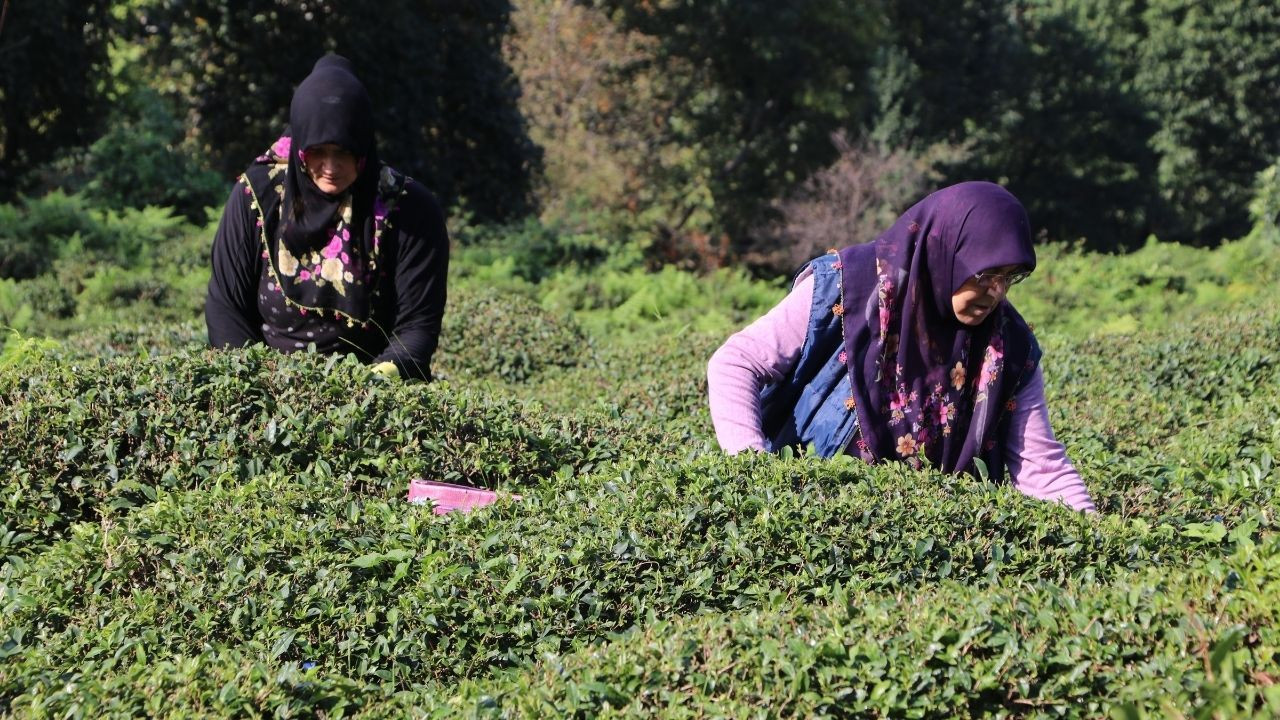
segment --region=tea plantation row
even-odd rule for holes
[[[1266,310],[1123,336],[1045,337],[1053,421],[1103,511],[1089,518],[968,479],[797,457],[722,457],[709,440],[700,371],[713,336],[695,333],[643,349],[613,342],[584,348],[571,365],[526,366],[519,377],[503,377],[502,365],[430,386],[381,381],[350,361],[252,351],[218,354],[184,349],[160,358],[93,360],[70,344],[10,343],[0,381],[0,467],[4,467],[0,647],[0,706],[19,716],[99,717],[105,714],[634,715],[1097,716],[1106,712],[1261,717],[1275,710],[1277,552],[1273,459],[1280,451],[1280,315]],[[523,494],[473,515],[438,517],[401,501],[408,479],[422,474]]]
[[[386,381],[349,360],[204,350],[197,308],[205,239],[155,222],[165,257],[96,268],[68,252],[48,274],[0,285],[0,322],[21,316],[67,337],[55,342],[6,336],[0,362],[0,712],[22,717],[185,716],[490,716],[1271,717],[1280,711],[1275,457],[1280,453],[1280,309],[1246,301],[1272,282],[1280,255],[1270,234],[1208,250],[1151,245],[1125,258],[1101,258],[1052,248],[1023,308],[1050,327],[1040,333],[1053,426],[1091,489],[1100,512],[1087,517],[976,480],[802,457],[725,457],[715,448],[706,409],[705,360],[727,332],[782,292],[726,273],[708,277],[612,270],[548,275],[537,286],[498,267],[458,264],[433,386]],[[422,475],[523,495],[467,516],[437,516],[402,501],[408,480]],[[133,288],[116,298],[112,271]]]

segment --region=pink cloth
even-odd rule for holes
[[[496,492],[466,486],[427,480],[416,479],[411,481],[408,494],[409,503],[424,504],[428,501],[434,502],[433,512],[438,515],[458,510],[467,511],[494,503],[497,499]],[[513,499],[519,499],[520,495],[513,495]]]
[[[764,450],[764,441],[759,394],[764,385],[783,379],[796,364],[804,341],[810,313],[814,282],[811,275],[798,281],[791,292],[765,315],[728,339],[713,355],[708,364],[708,380],[710,411],[718,442],[723,450],[732,454],[747,449]],[[1054,436],[1049,422],[1041,371],[1039,367],[1016,397],[1005,445],[1005,461],[1014,486],[1026,495],[1040,499],[1062,502],[1077,510],[1091,511],[1095,509],[1087,488],[1067,457],[1063,446]]]

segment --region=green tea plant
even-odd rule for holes
[[[1124,259],[1063,249],[1040,269],[1074,268],[1014,299],[1039,325],[1051,420],[1100,508],[1086,516],[985,481],[791,452],[726,457],[716,447],[706,409],[705,361],[725,336],[775,303],[786,288],[725,273],[702,279],[670,270],[650,275],[607,265],[503,279],[507,261],[474,253],[457,269],[433,384],[385,380],[349,357],[207,350],[198,316],[201,232],[183,230],[168,247],[150,247],[128,262],[58,259],[44,275],[0,283],[0,297],[39,297],[43,309],[74,307],[49,339],[7,332],[0,354],[0,715],[51,717],[250,715],[349,717],[1268,717],[1280,710],[1276,457],[1280,455],[1280,309],[1245,301],[1279,259],[1257,236],[1208,251],[1151,245]],[[402,500],[415,476],[498,489],[499,502],[480,511],[440,516]]]

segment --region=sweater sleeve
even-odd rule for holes
[[[1077,510],[1092,512],[1095,508],[1085,484],[1067,457],[1063,445],[1057,441],[1050,426],[1045,398],[1042,371],[1038,366],[1026,385],[1015,398],[1016,405],[1011,418],[1005,446],[1005,460],[1015,487],[1026,495],[1040,499],[1061,502]]]
[[[719,445],[726,453],[735,454],[745,449],[765,450],[760,401],[760,392],[768,383],[783,379],[794,367],[803,346],[811,308],[814,280],[809,276],[801,280],[785,298],[765,315],[728,339],[710,358],[707,369],[710,412]]]
[[[446,287],[449,253],[449,242],[443,212],[435,198],[420,185],[413,183],[410,187],[410,194],[397,212],[399,236],[394,274],[396,313],[396,322],[390,333],[388,346],[372,363],[393,362],[403,378],[431,379],[430,363],[438,343],[447,296]]]
[[[211,255],[211,275],[206,298],[205,313],[209,342],[215,348],[238,347],[263,341],[261,316],[256,297],[261,271],[259,261],[261,252],[252,210],[241,183],[236,182],[227,201],[215,235]]]

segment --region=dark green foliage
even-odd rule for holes
[[[888,5],[895,43],[884,53],[876,89],[882,114],[873,120],[874,134],[893,145],[949,142],[967,145],[965,159],[946,168],[947,180],[988,179],[1007,185],[1026,205],[1035,228],[1058,240],[1086,239],[1093,248],[1121,248],[1144,236],[1155,191],[1153,177],[1156,158],[1146,143],[1154,130],[1141,97],[1130,92],[1126,79],[1133,71],[1119,51],[1107,44],[1107,36],[1089,27],[1071,12],[1071,2],[1011,2],[1007,0],[975,0],[959,3],[924,0],[896,0]]]
[[[202,256],[211,240],[194,239],[205,246],[196,250],[191,244],[196,231],[169,210],[160,208],[128,209],[119,213],[99,208],[83,196],[54,192],[39,198],[24,198],[17,204],[0,204],[0,278],[27,279],[46,273],[61,259],[87,265],[104,262],[127,266],[137,266],[153,259],[160,260],[173,269],[184,269],[206,262]]]
[[[62,148],[89,143],[101,127],[103,101],[95,81],[107,63],[109,1],[105,0],[43,0],[39,2],[7,2],[4,27],[0,31],[0,197],[8,197],[19,188],[23,175],[55,157]]]
[[[718,234],[727,231],[734,242],[745,241],[745,232],[762,220],[763,201],[777,196],[835,157],[829,135],[858,116],[864,96],[860,87],[881,27],[872,6],[836,0],[796,3],[735,0],[669,3],[601,0],[595,4],[611,12],[622,30],[637,31],[656,39],[656,49],[648,77],[669,107],[670,117],[660,118],[669,149],[653,148],[646,174],[653,178],[640,205],[658,207],[661,215],[656,253],[674,256],[688,251],[682,236],[688,233]]]
[[[1280,81],[1280,4],[1255,0],[1203,3],[1192,0],[1157,0],[1149,3],[1143,16],[1148,32],[1138,51],[1136,84],[1159,124],[1151,143],[1160,155],[1159,184],[1166,211],[1153,227],[1160,237],[1195,244],[1212,244],[1244,234],[1250,224],[1246,209],[1257,173],[1271,164],[1280,153],[1280,119],[1274,109]]]
[[[183,142],[184,128],[152,89],[141,88],[134,91],[128,102],[117,103],[109,130],[90,146],[83,159],[93,177],[85,186],[85,195],[103,206],[119,209],[130,207],[160,206],[171,208],[189,219],[203,221],[207,208],[220,204],[225,198],[229,186],[200,159],[191,156]]]
[[[195,121],[201,151],[225,178],[237,174],[284,130],[293,89],[323,53],[334,51],[349,57],[373,98],[382,159],[424,183],[448,205],[460,204],[478,216],[492,220],[517,216],[529,209],[531,176],[537,169],[538,153],[529,140],[514,101],[519,91],[499,52],[511,9],[505,0],[425,5],[417,2],[321,2],[302,4],[260,0],[232,4],[204,1],[149,0],[135,5],[127,20],[128,33],[143,43],[145,74]]]
[[[95,208],[85,195],[65,195],[57,191],[38,199],[23,199],[18,205],[0,204],[0,328],[55,337],[98,331],[102,326],[191,321],[201,315],[208,275],[207,258],[213,230],[190,225],[169,210],[150,207],[119,212]],[[151,332],[165,332],[153,325]],[[0,347],[7,339],[0,333]]]
[[[443,377],[492,378],[507,383],[527,381],[545,369],[576,366],[589,353],[589,341],[572,317],[557,317],[539,307],[534,299],[526,294],[477,289],[451,292],[442,332],[438,371]]]
[[[25,542],[10,545],[13,552],[49,541],[75,522],[103,517],[153,500],[159,490],[178,490],[205,484],[213,477],[247,478],[279,468],[316,473],[340,486],[403,490],[409,478],[419,476],[491,487],[522,482],[614,455],[627,439],[607,440],[612,433],[528,412],[517,403],[496,403],[466,392],[455,395],[433,387],[395,384],[385,388],[352,358],[285,357],[260,347],[248,353],[181,352],[158,361],[59,361],[57,356],[43,356],[0,374],[0,430],[6,438],[26,437],[27,443],[0,446],[0,467],[6,468],[5,523],[9,531],[29,535]]]
[[[1276,660],[1275,457],[1280,454],[1280,337],[1274,309],[1114,336],[1042,332],[1054,422],[1104,514],[1087,517],[972,480],[838,459],[721,455],[709,441],[702,378],[705,359],[723,333],[693,331],[686,312],[730,312],[761,290],[739,278],[687,288],[676,273],[639,278],[599,271],[580,280],[547,279],[596,331],[573,327],[572,336],[610,340],[582,351],[574,368],[535,367],[517,384],[499,367],[458,362],[455,380],[428,386],[381,380],[353,361],[255,350],[221,353],[184,349],[192,329],[105,329],[62,345],[10,340],[0,358],[0,447],[4,527],[0,532],[0,706],[17,715],[245,714],[490,715],[840,715],[843,707],[923,716],[1004,714],[1089,717],[1116,703],[1155,713],[1167,697],[1179,707],[1268,711],[1267,670]],[[406,480],[419,474],[523,494],[471,515],[436,516],[402,502]],[[511,321],[541,316],[528,287],[501,297],[528,307],[499,313],[493,296],[456,294],[459,305]],[[132,338],[172,355],[95,361],[83,351],[125,352]],[[1227,247],[1187,256],[1215,263],[1239,250]],[[468,344],[502,333],[495,323]]]
[[[271,658],[322,660],[328,670],[403,687],[434,678],[480,677],[549,652],[562,653],[655,618],[817,599],[841,583],[885,591],[951,579],[960,583],[1103,582],[1154,563],[1180,564],[1222,551],[1221,544],[1202,539],[1185,520],[1152,531],[1144,523],[1096,522],[1015,494],[893,469],[873,473],[858,463],[790,462],[767,456],[734,460],[715,457],[646,466],[629,461],[579,478],[565,471],[522,490],[524,499],[468,516],[444,519],[360,492],[317,467],[290,473],[269,472],[243,481],[224,472],[210,476],[197,492],[157,492],[153,504],[115,520],[81,524],[49,552],[22,564],[10,607],[11,627],[23,631],[14,656],[27,673],[85,657],[102,673],[123,670],[138,656],[194,655],[207,647],[241,646]],[[0,688],[8,700],[17,687]]]
[[[1244,233],[1250,223],[1246,209],[1256,175],[1280,154],[1280,124],[1268,109],[1280,79],[1280,12],[1273,3],[1239,0],[1208,4],[1185,0],[1143,3],[1130,0],[969,0],[960,4],[921,0],[895,0],[886,7],[894,43],[883,51],[874,79],[878,108],[870,123],[874,135],[895,144],[945,141],[968,144],[968,159],[948,169],[948,180],[982,178],[1005,182],[1028,206],[1033,223],[1058,241],[1085,238],[1092,248],[1130,248],[1151,232],[1170,240],[1209,246]]]
[[[1169,708],[1209,716],[1270,716],[1280,713],[1280,695],[1270,681],[1280,650],[1280,547],[1273,541],[1265,547],[1244,549],[1227,562],[1213,562],[1191,569],[1132,573],[1107,590],[1074,581],[1061,586],[1037,583],[978,589],[950,583],[923,593],[878,594],[837,589],[831,603],[734,614],[665,619],[602,647],[543,661],[514,677],[462,686],[463,707],[500,707],[507,717],[592,716],[614,713],[622,717],[720,715],[738,717],[1103,717],[1110,708],[1122,708],[1121,717],[1163,716]]]

